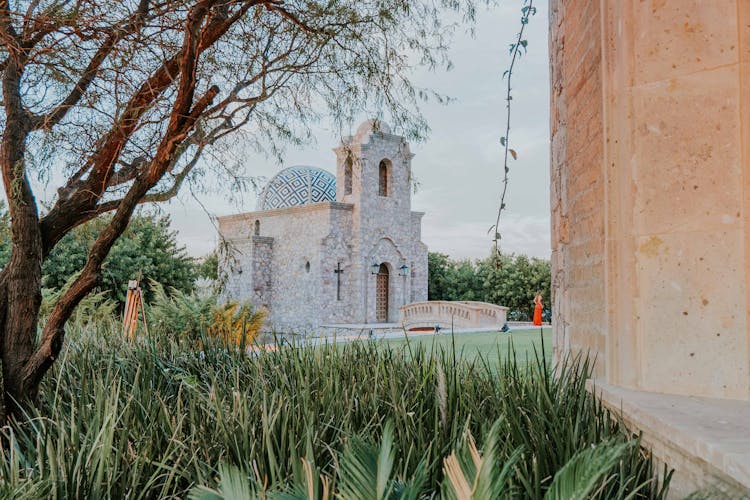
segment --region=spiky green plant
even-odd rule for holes
[[[519,364],[511,354],[505,359],[466,361],[451,352],[427,352],[422,348],[384,349],[370,342],[343,346],[293,346],[251,356],[208,339],[198,351],[192,343],[158,337],[127,342],[115,330],[71,333],[71,342],[42,388],[36,412],[1,429],[0,493],[42,498],[185,498],[198,484],[221,494],[220,477],[238,473],[264,494],[288,495],[313,491],[319,500],[346,487],[354,469],[361,469],[361,484],[374,484],[372,499],[380,493],[398,494],[420,477],[420,495],[436,495],[445,489],[444,459],[466,453],[468,432],[475,438],[481,465],[462,469],[468,479],[478,471],[491,486],[507,465],[503,487],[521,497],[543,499],[555,477],[578,452],[596,446],[617,446],[633,439],[620,424],[584,387],[591,368],[587,360],[568,360],[553,375],[544,356]],[[634,444],[626,449],[592,495],[597,498],[663,498],[665,485],[657,483],[649,454]]]
[[[217,488],[211,488],[204,486],[198,486],[191,491],[189,496],[190,500],[247,500],[259,497],[258,485],[252,480],[242,471],[237,467],[223,464],[219,466],[219,479]]]
[[[445,475],[442,491],[442,496],[448,500],[479,500],[491,498],[505,498],[514,496],[514,490],[512,482],[512,474],[513,468],[522,456],[523,448],[512,450],[509,454],[503,453],[502,449],[506,442],[501,438],[502,418],[497,420],[491,428],[482,451],[477,448],[473,436],[467,431],[464,445],[445,458],[443,467]],[[503,464],[500,460],[502,456],[506,457]]]

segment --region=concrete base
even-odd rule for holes
[[[385,334],[391,334],[395,332],[403,332],[403,326],[399,323],[372,323],[368,324],[331,324],[321,325],[318,330],[318,337],[354,336],[361,337],[379,337]]]
[[[669,498],[682,498],[698,490],[712,489],[711,495],[725,495],[729,498],[750,498],[750,401],[731,400],[659,394],[625,389],[601,383],[597,381],[589,381],[589,389],[602,399],[603,403],[624,420],[626,426],[635,433],[642,432],[644,445],[651,450],[656,461],[674,469]]]
[[[313,337],[318,337],[350,339],[354,338],[361,339],[369,338],[374,339],[399,338],[405,336],[430,335],[434,334],[434,330],[428,329],[417,331],[407,331],[402,324],[396,323],[374,323],[370,324],[337,324],[321,325],[318,330],[319,334]],[[498,332],[499,328],[495,326],[489,327],[457,328],[444,327],[440,329],[440,335],[450,335],[452,330],[455,334],[469,333]],[[526,327],[511,326],[509,330],[526,329]]]

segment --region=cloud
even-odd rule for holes
[[[447,254],[455,258],[483,258],[489,255],[493,246],[492,239],[492,233],[488,234],[488,229],[495,221],[484,223],[480,222],[446,223],[438,218],[424,216],[422,238],[429,250]],[[501,222],[501,250],[506,253],[517,253],[543,258],[550,258],[550,233],[549,218],[534,216],[503,215]]]

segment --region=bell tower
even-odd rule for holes
[[[339,147],[334,149],[337,156],[337,186],[336,201],[355,204],[362,207],[379,208],[408,212],[411,208],[411,160],[413,156],[404,137],[392,134],[389,125],[379,120],[368,120],[361,124],[354,135],[346,138]]]
[[[421,213],[411,212],[411,187],[412,183],[411,162],[413,156],[404,137],[393,134],[386,123],[375,120],[368,120],[360,125],[354,135],[344,139],[339,147],[334,150],[337,156],[337,202],[352,204],[352,245],[357,259],[358,275],[363,295],[356,300],[361,306],[362,323],[392,323],[398,321],[399,307],[426,296],[426,286],[422,286],[422,276],[426,280],[426,248],[420,241]]]

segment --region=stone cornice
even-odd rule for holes
[[[225,216],[217,217],[217,220],[221,222],[231,222],[279,215],[322,211],[327,209],[334,210],[353,211],[353,204],[338,202],[319,202],[296,206],[265,210],[255,211]]]

